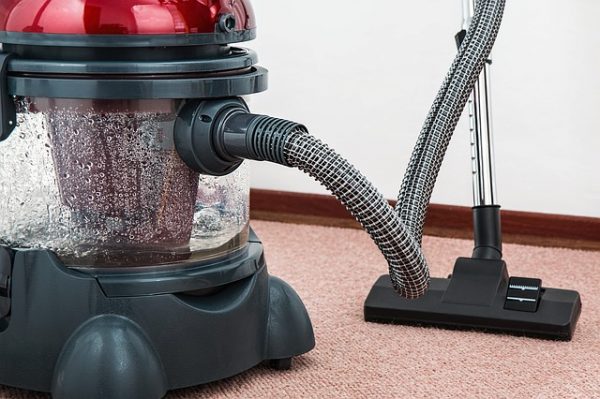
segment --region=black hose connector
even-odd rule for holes
[[[222,176],[232,173],[242,164],[243,160],[225,156],[214,139],[221,127],[223,119],[233,113],[248,113],[248,108],[244,101],[237,98],[224,100],[212,101],[187,101],[178,113],[174,128],[174,141],[177,152],[184,162],[192,169],[200,173],[213,176]]]
[[[266,161],[297,168],[314,178],[328,189],[348,210],[364,228],[378,246],[387,260],[393,285],[398,293],[407,298],[417,298],[425,293],[429,284],[429,273],[426,261],[418,243],[402,223],[400,217],[383,196],[354,166],[328,146],[309,134],[305,126],[289,121],[261,115],[250,114],[241,100],[231,100],[191,103],[182,109],[175,130],[176,144],[180,155],[189,166],[202,173],[212,175],[234,168],[245,159]]]
[[[284,152],[286,142],[292,134],[307,133],[306,126],[293,122],[262,115],[250,114],[245,102],[239,98],[188,102],[179,112],[174,130],[175,146],[180,156],[189,167],[205,175],[220,176],[226,175],[238,168],[245,159],[273,162],[288,166]]]
[[[472,257],[475,259],[487,259],[498,260],[502,259],[502,240],[501,223],[500,206],[479,206],[473,208],[473,214],[474,236],[475,245]]]

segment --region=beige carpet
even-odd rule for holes
[[[600,398],[600,253],[506,245],[505,256],[512,275],[540,276],[546,285],[579,290],[583,298],[584,308],[574,340],[570,343],[545,341],[518,337],[364,323],[362,319],[363,301],[376,278],[386,272],[386,263],[364,232],[356,230],[261,222],[255,222],[254,227],[266,246],[267,258],[271,273],[284,279],[293,286],[304,300],[314,323],[317,345],[312,352],[298,359],[291,371],[279,372],[260,367],[228,380],[201,387],[173,392],[168,398],[350,398]],[[446,276],[450,271],[456,257],[468,255],[471,249],[470,241],[443,239],[426,237],[424,245],[434,276]],[[47,396],[0,387],[0,398],[30,398]]]

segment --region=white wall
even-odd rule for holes
[[[390,198],[395,198],[413,146],[429,107],[455,54],[453,37],[461,22],[460,0],[380,0],[376,2],[339,0],[254,0],[259,26],[259,39],[246,45],[258,51],[262,65],[270,69],[270,91],[253,97],[251,104],[253,110],[303,122],[316,134],[348,158]],[[494,51],[493,91],[499,195],[504,209],[592,216],[600,217],[600,16],[600,0],[518,0],[508,1],[503,28]],[[432,202],[468,206],[472,205],[469,138],[467,126],[463,117],[448,152]],[[321,193],[326,192],[303,173],[273,165],[256,163],[253,168],[253,187],[260,188]]]

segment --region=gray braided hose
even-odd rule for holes
[[[505,4],[505,0],[477,0],[475,14],[466,36],[427,117],[408,166],[399,195],[396,209],[402,221],[412,233],[416,241],[421,242],[427,209],[438,174],[451,138],[473,88],[491,51],[501,24]]]
[[[471,26],[428,115],[414,151],[402,185],[396,212],[368,180],[346,160],[315,138],[303,132],[296,132],[287,139],[283,150],[288,164],[309,174],[329,189],[346,207],[370,235],[387,260],[391,279],[397,292],[406,298],[417,298],[427,291],[429,280],[429,272],[426,260],[420,247],[427,207],[450,140],[475,84],[491,51],[499,30],[506,0],[478,0]]]
[[[199,131],[206,132],[192,141],[198,143],[198,156],[190,156],[188,149],[181,152],[190,166],[202,171],[206,165],[197,165],[195,160],[216,154],[221,157],[217,165],[235,165],[243,159],[265,160],[300,169],[316,179],[333,193],[370,235],[388,262],[390,276],[394,287],[399,294],[407,298],[417,298],[426,292],[429,282],[429,270],[421,248],[423,226],[432,191],[451,137],[477,79],[481,72],[494,44],[502,18],[505,0],[479,0],[469,30],[428,115],[414,151],[404,179],[397,208],[392,208],[377,189],[351,164],[326,145],[309,134],[304,126],[291,122],[266,116],[249,114],[245,108],[232,106],[214,121],[217,128],[204,129],[200,123]],[[192,136],[185,134],[182,138],[183,148]],[[211,136],[216,131],[217,137]]]
[[[299,169],[313,177],[333,193],[336,197],[361,224],[368,233],[384,255],[388,263],[390,276],[398,293],[406,298],[418,298],[428,289],[429,273],[426,261],[419,245],[403,224],[397,214],[376,188],[353,166],[329,147],[305,132],[296,131],[287,138],[284,149],[285,157],[288,165]]]

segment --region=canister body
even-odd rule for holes
[[[13,247],[42,248],[54,251],[66,264],[77,267],[148,267],[203,260],[235,251],[245,246],[248,234],[249,182],[245,166],[228,176],[217,178],[198,175],[184,164],[174,147],[173,128],[182,100],[95,100],[17,97],[17,127],[8,139],[0,144],[0,238],[3,244]]]

